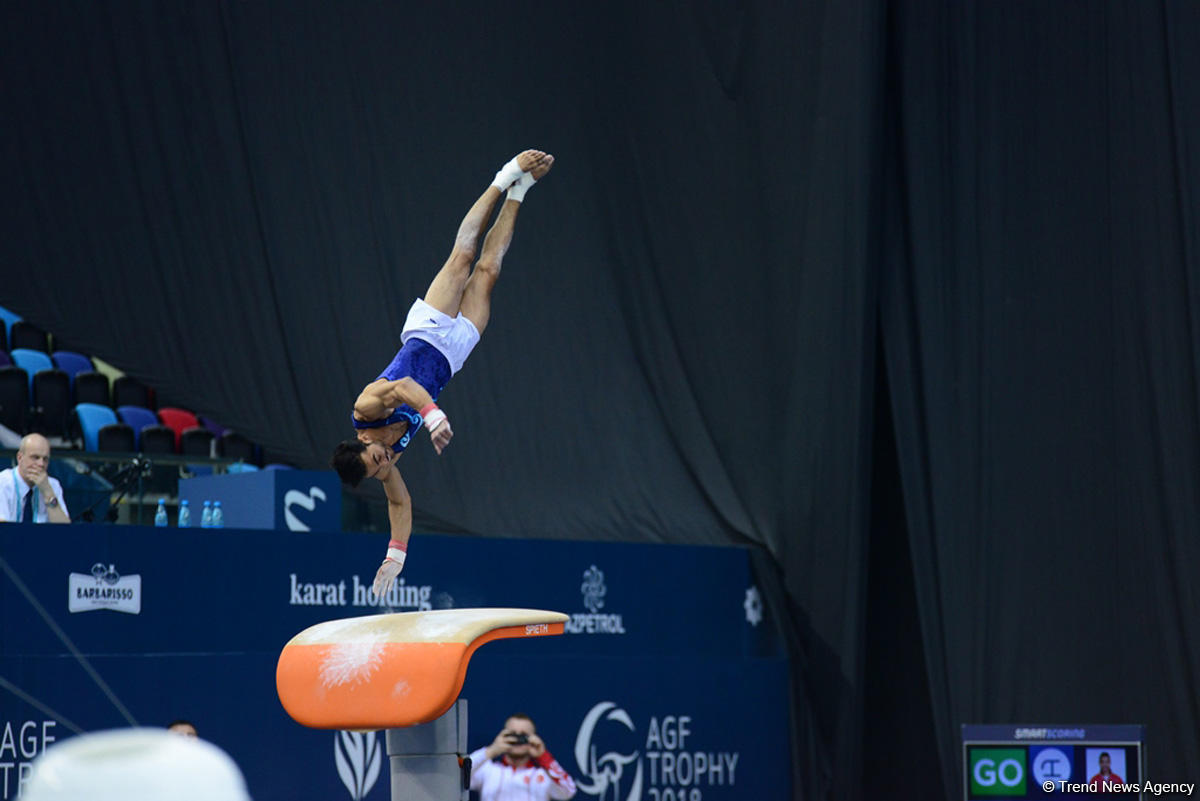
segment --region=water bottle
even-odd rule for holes
[[[157,527],[166,527],[168,524],[168,517],[165,505],[165,499],[160,498],[155,515],[154,524]]]
[[[223,528],[224,523],[223,518],[223,513],[221,501],[219,500],[214,502],[212,513],[211,528]]]
[[[201,520],[201,528],[212,528],[212,510],[211,503],[208,499],[203,502],[203,508]]]
[[[191,527],[189,501],[185,499],[180,501],[177,526],[182,528]]]

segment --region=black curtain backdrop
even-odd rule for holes
[[[1146,722],[1155,780],[1186,782],[1200,744],[1199,502],[1197,228],[1200,7],[1190,3],[616,2],[586,5],[288,1],[66,3],[43,0],[3,6],[3,292],[0,303],[157,387],[162,397],[214,416],[302,466],[320,467],[348,427],[352,398],[393,356],[406,310],[447,256],[459,219],[504,161],[527,146],[554,152],[557,167],[523,207],[484,341],[441,398],[458,435],[442,459],[420,437],[401,462],[422,519],[447,530],[540,537],[755,545],[757,573],[792,648],[795,798],[851,800],[877,794],[880,764],[929,766],[911,798],[960,793],[958,725],[965,722]]]

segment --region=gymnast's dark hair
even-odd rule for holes
[[[366,469],[360,457],[366,448],[365,444],[358,440],[346,440],[341,442],[336,446],[329,465],[336,471],[343,482],[350,487],[356,487],[366,475]]]

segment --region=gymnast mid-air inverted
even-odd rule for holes
[[[490,186],[469,209],[459,227],[450,256],[434,278],[425,294],[411,305],[401,335],[402,346],[383,373],[364,388],[353,405],[352,422],[358,438],[338,443],[330,463],[345,483],[354,487],[366,476],[382,481],[387,498],[391,538],[386,556],[372,586],[381,599],[403,568],[412,527],[411,497],[395,463],[418,429],[424,424],[439,455],[454,436],[447,416],[434,402],[478,342],[489,320],[491,294],[513,235],[516,219],[527,190],[550,171],[555,157],[538,150],[527,150],[514,157],[497,172]],[[503,195],[506,199],[479,249],[479,235]]]

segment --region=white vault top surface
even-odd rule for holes
[[[351,643],[403,643],[407,642],[456,643],[468,644],[484,634],[499,628],[514,626],[530,626],[566,622],[568,615],[552,611],[514,608],[468,608],[399,613],[353,617],[328,621],[314,625],[296,635],[288,645],[346,644]]]

